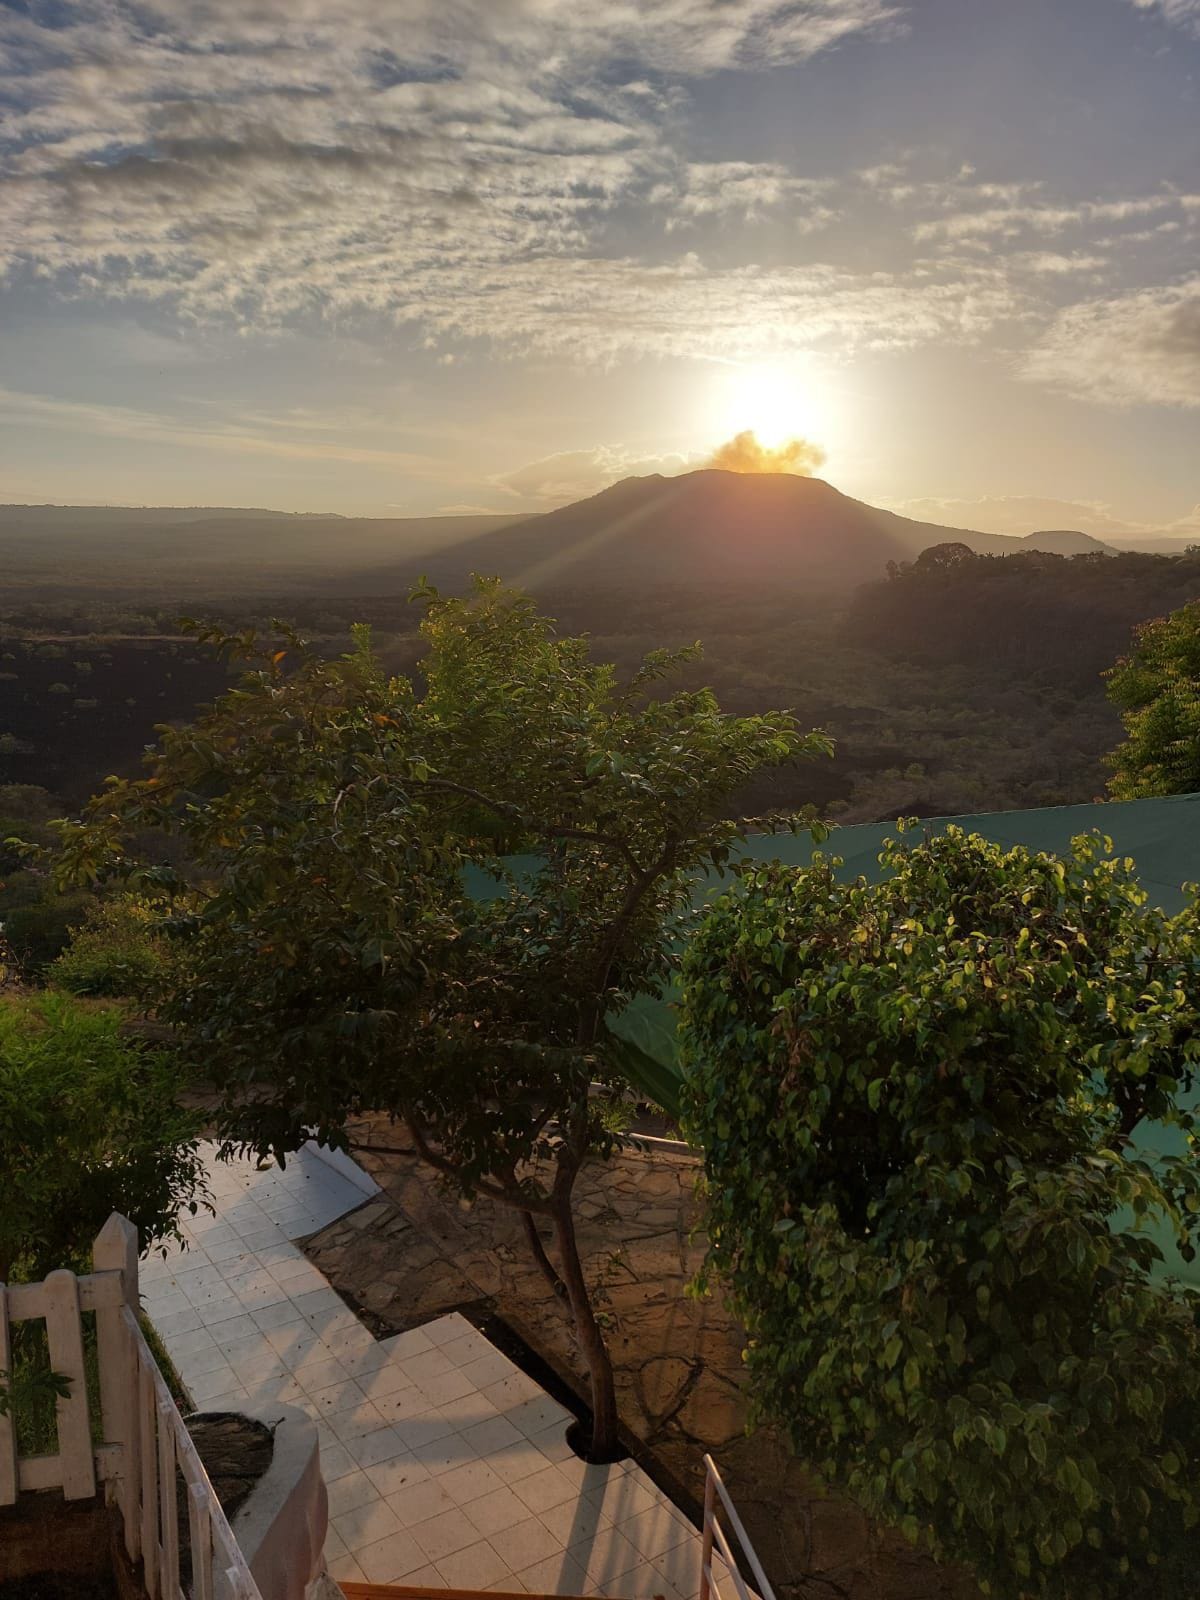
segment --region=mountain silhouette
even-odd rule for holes
[[[780,585],[837,589],[882,575],[889,561],[910,561],[930,545],[961,541],[979,554],[1014,554],[1024,549],[1066,554],[1065,541],[1079,541],[1079,550],[1102,550],[1100,542],[1080,533],[1033,534],[1024,540],[916,521],[848,497],[822,479],[785,474],[746,474],[709,468],[670,477],[655,475],[625,479],[593,496],[445,549],[428,564],[435,581],[459,581],[467,569],[496,575],[535,592],[622,587],[637,582],[691,587]]]

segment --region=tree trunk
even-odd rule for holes
[[[528,1210],[522,1210],[522,1221],[532,1255],[555,1295],[561,1299],[567,1298],[567,1287],[556,1271],[546,1252],[533,1216]]]
[[[604,1461],[616,1458],[620,1452],[613,1369],[606,1345],[593,1311],[579,1255],[569,1192],[557,1197],[554,1209],[555,1234],[568,1297],[581,1350],[589,1371],[593,1428],[589,1454],[592,1460]]]

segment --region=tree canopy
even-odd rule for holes
[[[711,1272],[725,1280],[749,1333],[747,1359],[761,1413],[781,1420],[807,1462],[939,1556],[970,1563],[993,1594],[1063,1599],[1192,1593],[1194,1530],[1200,1510],[1200,1344],[1195,1296],[1151,1278],[1160,1253],[1148,1226],[1165,1222],[1189,1256],[1200,1219],[1193,1099],[1200,1053],[1200,920],[1195,903],[1173,918],[1149,907],[1130,870],[1088,836],[1062,858],[998,847],[955,829],[926,843],[886,845],[884,882],[839,884],[828,860],[801,871],[756,867],[712,907],[684,962],[687,1126],[706,1152]],[[1181,1129],[1188,1154],[1148,1164],[1130,1150],[1128,1136],[1145,1118]]]

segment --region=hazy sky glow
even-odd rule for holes
[[[830,480],[865,499],[1006,531],[1055,523],[1200,527],[1200,521],[1200,0],[223,0],[0,0],[0,499],[245,504],[392,515],[456,508],[534,509],[591,491],[630,471],[678,470],[750,426],[774,445],[798,432],[824,449]]]

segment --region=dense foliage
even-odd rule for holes
[[[63,869],[86,877],[114,866],[138,883],[170,889],[174,875],[111,854],[130,827],[180,833],[205,881],[197,905],[180,907],[187,961],[163,1013],[182,1027],[225,1091],[225,1128],[257,1150],[286,1154],[311,1135],[343,1143],[349,1118],[382,1109],[402,1120],[421,1154],[469,1198],[482,1193],[523,1210],[533,1253],[569,1300],[592,1379],[600,1451],[611,1448],[615,1417],[607,1356],[592,1312],[574,1238],[570,1191],[586,1154],[611,1148],[610,1122],[589,1084],[622,1085],[627,1046],[611,1036],[605,1019],[640,994],[657,992],[670,958],[663,925],[686,902],[692,873],[724,858],[742,828],[729,818],[731,794],[762,772],[828,748],[785,715],[730,718],[706,689],[650,699],[652,686],[679,658],[659,651],[625,684],[577,638],[559,637],[526,599],[481,582],[465,600],[423,592],[423,685],[385,672],[363,633],[338,661],[307,654],[293,636],[263,655],[253,637],[216,639],[225,652],[249,655],[252,671],[197,724],[165,733],[147,779],[115,783],[64,836]],[[552,1227],[562,1284],[547,1260],[534,1218]],[[514,866],[502,859],[517,851],[537,858]]]
[[[1165,1225],[1189,1259],[1200,1219],[1193,1110],[1200,1050],[1200,917],[1195,904],[1173,919],[1149,907],[1127,864],[1106,856],[1095,838],[1078,839],[1065,859],[1000,848],[953,829],[929,842],[885,848],[885,881],[840,883],[829,860],[802,871],[755,868],[713,905],[684,963],[685,1104],[691,1135],[705,1147],[712,1271],[725,1280],[749,1333],[747,1360],[761,1412],[783,1421],[806,1461],[940,1556],[969,1562],[995,1595],[1084,1599],[1193,1594],[1195,1526],[1200,1510],[1200,1343],[1195,1295],[1151,1279],[1160,1252],[1148,1228]],[[1188,1153],[1147,1165],[1128,1140],[1153,1122],[1174,1125]]]
[[[48,847],[55,841],[51,821],[62,814],[63,807],[45,790],[32,784],[0,784],[0,939],[5,953],[0,958],[11,977],[36,981],[67,943],[72,925],[83,919],[92,897],[74,888],[63,893],[53,883],[47,871],[30,867],[24,859],[25,846]]]
[[[144,1247],[177,1235],[180,1208],[195,1210],[205,1196],[196,1117],[176,1104],[175,1065],[162,1055],[141,1049],[122,1035],[120,1013],[49,993],[35,999],[0,999],[0,1149],[3,1153],[3,1203],[0,1207],[0,1282],[16,1277],[30,1281],[86,1257],[95,1236],[114,1209],[135,1223]]]
[[[1111,757],[1115,773],[1109,784],[1117,799],[1126,799],[1200,791],[1200,601],[1193,602],[1168,616],[1145,624],[1137,630],[1132,651],[1108,674],[1110,699],[1122,710],[1127,737]]]

